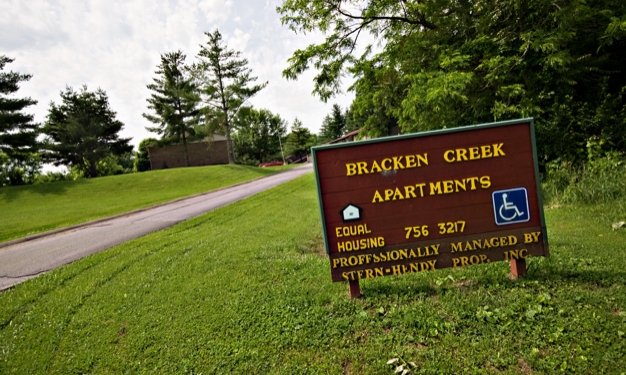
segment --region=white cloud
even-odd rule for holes
[[[0,53],[17,59],[7,69],[34,75],[30,82],[24,82],[18,94],[36,99],[40,103],[30,109],[39,123],[45,121],[49,101],[59,102],[59,93],[67,85],[77,88],[85,83],[92,89],[100,87],[108,93],[112,107],[118,114],[118,118],[126,125],[122,135],[126,137],[132,136],[135,146],[144,138],[154,135],[144,129],[150,125],[141,115],[146,111],[146,99],[150,94],[146,86],[152,79],[162,53],[180,49],[187,54],[190,63],[206,38],[203,33],[219,28],[230,48],[241,51],[243,56],[249,59],[253,75],[258,76],[260,82],[269,81],[269,85],[251,101],[255,106],[267,108],[291,122],[297,116],[313,131],[317,132],[324,116],[329,113],[331,104],[336,102],[345,108],[350,104],[353,95],[342,95],[326,104],[311,96],[313,74],[309,71],[297,81],[288,81],[282,78],[282,71],[287,65],[286,61],[295,50],[320,39],[320,35],[303,36],[294,34],[282,25],[275,10],[280,1],[173,0],[158,2],[147,0],[91,0],[87,2],[78,0],[4,0],[0,17]]]

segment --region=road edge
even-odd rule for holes
[[[95,224],[97,224],[114,219],[131,215],[151,209],[186,200],[213,193],[222,190],[255,182],[256,181],[274,176],[294,170],[309,164],[305,164],[301,166],[288,169],[265,176],[259,177],[248,181],[226,186],[212,190],[168,201],[122,213],[77,224],[30,235],[23,237],[3,242],[0,242],[0,249],[22,243],[54,235],[61,233],[78,229]]]

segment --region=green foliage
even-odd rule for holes
[[[281,149],[281,138],[285,137],[286,129],[286,123],[278,114],[274,114],[265,109],[256,110],[248,107],[245,111],[241,111],[235,120],[234,125],[237,131],[233,138],[235,151],[240,161],[245,164],[257,164],[273,160],[282,160]]]
[[[156,127],[146,127],[146,129],[161,135],[165,139],[170,142],[182,143],[184,147],[184,158],[186,165],[190,165],[187,147],[188,137],[194,135],[200,112],[198,108],[200,98],[197,92],[197,88],[185,65],[186,56],[180,51],[161,54],[161,62],[156,71],[157,77],[153,78],[154,82],[146,86],[153,92],[148,100],[148,108],[154,111],[154,115],[143,113],[143,117],[156,124]]]
[[[346,116],[343,112],[341,108],[338,104],[333,104],[330,114],[325,117],[321,126],[319,136],[324,143],[337,139],[344,135],[346,131]]]
[[[148,138],[143,140],[139,143],[138,150],[135,155],[134,162],[133,170],[136,172],[141,172],[151,170],[151,166],[148,152],[147,147],[152,146],[156,144],[157,140],[153,138]]]
[[[106,157],[99,161],[97,165],[98,175],[101,176],[109,176],[129,173],[133,173],[134,158],[133,153],[129,152],[121,155],[110,155]]]
[[[545,177],[542,186],[545,203],[550,205],[567,204],[590,204],[607,203],[626,198],[626,161],[624,157],[614,152],[610,152],[607,156],[591,160],[578,168],[571,163],[558,160],[547,164]]]
[[[38,146],[36,138],[39,133],[39,125],[32,122],[33,115],[21,113],[27,107],[36,104],[37,101],[27,98],[13,98],[8,96],[19,90],[19,83],[30,79],[32,75],[26,75],[13,72],[3,72],[5,65],[14,61],[14,60],[0,54],[0,152],[6,154],[12,159],[20,158],[31,159],[31,155],[38,150]]]
[[[277,169],[271,169],[241,166],[227,166],[226,165],[190,168],[177,168],[111,176],[93,179],[83,179],[82,173],[74,168],[67,173],[51,172],[36,177],[35,185],[23,186],[13,186],[0,188],[0,205],[3,213],[0,217],[0,242],[28,235],[122,213],[176,199],[247,181],[274,173]]]
[[[45,143],[41,146],[46,150],[43,154],[44,159],[57,165],[63,165],[80,170],[87,177],[98,177],[98,162],[111,155],[120,155],[132,151],[132,147],[129,143],[130,138],[119,138],[118,134],[123,128],[123,123],[116,119],[116,113],[110,109],[107,95],[102,89],[98,89],[94,92],[89,92],[84,85],[79,92],[74,91],[71,87],[67,87],[65,92],[61,92],[62,103],[57,105],[51,101],[47,120],[42,130],[46,137]]]
[[[30,184],[34,182],[42,166],[41,156],[38,154],[21,154],[18,158],[10,156],[4,153],[0,152],[0,187]]]
[[[198,83],[203,101],[206,105],[203,110],[206,126],[212,130],[219,127],[227,138],[227,144],[229,163],[235,163],[235,156],[231,139],[232,124],[239,111],[248,99],[252,97],[266,86],[268,82],[258,85],[251,85],[258,78],[251,76],[251,71],[247,66],[249,60],[240,58],[241,52],[228,49],[227,45],[223,42],[221,33],[217,29],[212,33],[205,33],[209,39],[206,44],[201,46],[198,56],[199,62],[193,65],[191,69]]]
[[[559,158],[577,163],[586,160],[585,143],[595,137],[604,140],[607,149],[623,152],[626,148],[626,42],[625,34],[626,4],[620,0],[587,1],[583,0],[551,1],[492,0],[480,2],[453,2],[438,0],[425,2],[365,1],[355,8],[348,0],[322,1],[286,0],[278,10],[282,15],[282,22],[297,32],[323,31],[327,36],[324,42],[294,52],[283,75],[294,80],[310,67],[317,70],[314,92],[325,101],[338,91],[340,77],[348,70],[357,80],[351,89],[357,94],[351,108],[357,116],[367,116],[363,128],[363,135],[385,136],[397,123],[405,133],[533,116],[536,121],[539,159],[542,164]],[[368,45],[361,57],[352,56],[355,46],[363,33],[371,33],[383,47],[376,55]]]
[[[301,121],[297,117],[293,123],[291,132],[287,136],[285,144],[285,154],[298,158],[305,156],[310,152],[310,148],[315,145],[315,140],[310,132],[308,128],[304,127]]]
[[[330,283],[328,258],[319,252],[321,244],[319,213],[314,178],[309,175],[163,231],[148,235],[32,279],[0,294],[0,373],[122,373],[373,374],[393,374],[398,365],[405,364],[416,374],[619,374],[626,366],[626,289],[623,270],[626,266],[626,230],[611,231],[611,223],[624,216],[625,203],[588,207],[565,207],[545,212],[550,235],[551,258],[530,258],[528,276],[517,280],[508,279],[509,265],[504,262],[361,281],[364,298],[348,300],[346,283]],[[392,366],[386,363],[392,358],[402,358]]]

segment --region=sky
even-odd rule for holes
[[[180,50],[187,55],[187,61],[191,64],[200,48],[208,39],[203,33],[219,28],[229,48],[240,51],[259,82],[268,82],[268,86],[251,100],[252,105],[277,113],[291,125],[297,116],[314,134],[318,132],[324,116],[330,113],[332,104],[336,103],[345,109],[351,104],[354,95],[345,91],[351,82],[348,78],[343,82],[344,92],[324,103],[312,95],[314,70],[307,72],[296,81],[282,79],[282,70],[287,67],[287,60],[296,49],[303,49],[309,44],[324,40],[322,35],[298,35],[281,24],[276,8],[282,1],[272,0],[41,0],[3,0],[0,15],[0,53],[16,60],[3,69],[33,75],[29,82],[23,82],[15,97],[30,97],[38,101],[37,105],[26,108],[25,112],[35,114],[35,122],[44,123],[51,101],[60,104],[60,93],[67,86],[77,89],[86,84],[90,91],[101,87],[108,94],[110,105],[126,127],[119,133],[123,137],[133,137],[132,144],[136,146],[143,138],[159,137],[144,128],[153,125],[141,116],[148,111],[146,100],[151,93],[145,86],[151,82],[162,53]]]

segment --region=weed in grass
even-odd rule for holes
[[[318,254],[320,226],[313,176],[308,176],[163,231],[146,236],[35,278],[0,294],[0,373],[140,373],[392,374],[401,363],[415,363],[414,374],[556,374],[620,374],[626,366],[626,231],[612,231],[610,226],[623,212],[616,203],[582,207],[567,206],[546,211],[552,258],[529,259],[529,275],[516,281],[506,278],[510,268],[504,262],[361,281],[364,298],[349,300],[345,283],[331,283],[328,258]],[[394,366],[387,363],[391,357],[405,361]]]

